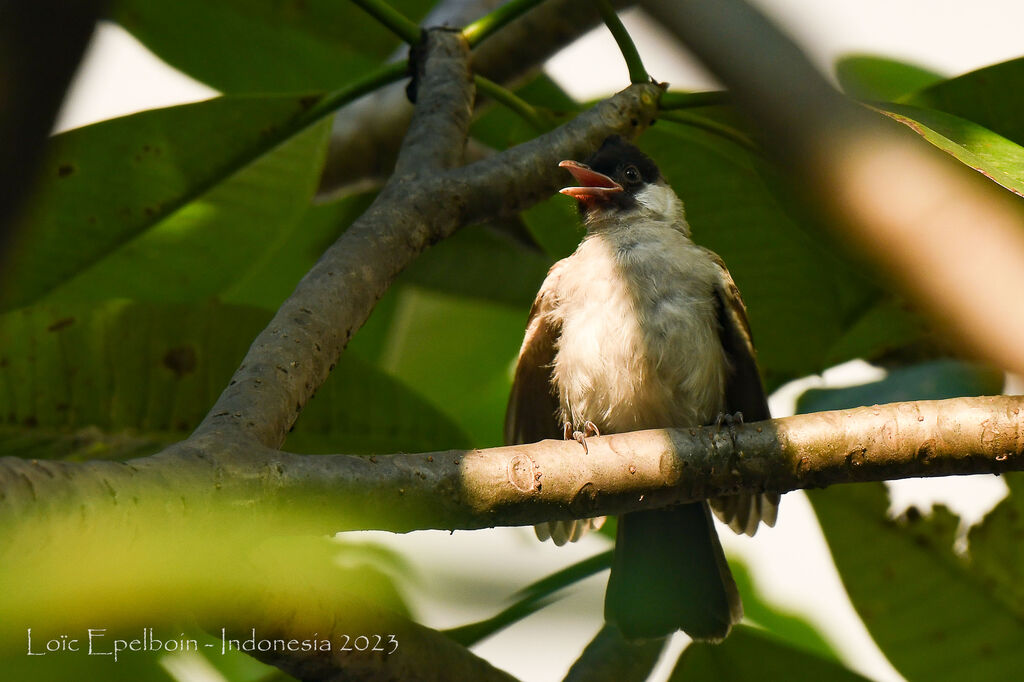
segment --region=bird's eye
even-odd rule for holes
[[[631,165],[626,167],[623,171],[623,176],[627,182],[633,183],[637,183],[641,180],[641,176],[639,170],[634,166]]]

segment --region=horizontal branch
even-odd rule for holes
[[[170,499],[185,510],[221,506],[274,515],[281,509],[294,511],[296,530],[321,533],[362,529],[381,529],[402,532],[420,529],[474,529],[598,515],[613,515],[742,492],[778,492],[855,482],[1024,470],[1024,397],[999,396],[901,403],[803,415],[720,429],[712,427],[639,431],[588,439],[588,454],[573,440],[476,450],[370,456],[332,455],[302,456],[261,448],[207,454],[188,448],[131,462],[33,462],[12,458],[0,459],[0,524],[8,525],[27,514],[74,514],[84,523],[115,508],[125,531],[139,531],[130,509],[141,500]]]

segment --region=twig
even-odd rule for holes
[[[492,35],[507,24],[526,13],[545,0],[511,0],[484,17],[464,28],[463,33],[470,47],[474,47]]]
[[[599,11],[604,22],[614,38],[627,65],[631,83],[644,83],[651,80],[643,64],[638,51],[629,33],[608,0],[593,0]]]
[[[520,117],[538,132],[545,130],[548,126],[539,112],[531,105],[513,92],[482,76],[476,74],[474,78],[479,91],[498,102]]]
[[[352,0],[380,23],[408,44],[415,45],[421,40],[422,33],[419,27],[398,11],[382,0]]]

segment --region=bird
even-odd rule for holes
[[[559,190],[577,201],[586,232],[574,253],[552,265],[532,305],[517,362],[505,420],[506,444],[532,443],[547,438],[574,438],[587,450],[587,437],[645,429],[700,426],[770,418],[744,305],[731,275],[719,255],[693,242],[683,203],[650,157],[619,136],[611,136],[585,163],[569,160],[560,162],[578,184]],[[779,502],[778,494],[747,494],[630,513],[620,516],[604,606],[605,618],[630,639],[663,637],[681,629],[696,641],[721,641],[742,617],[742,604],[709,512],[709,506],[735,532],[753,535],[761,522],[774,526]],[[548,522],[535,527],[538,538],[565,544],[600,526],[602,519]]]

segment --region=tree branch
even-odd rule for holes
[[[83,521],[122,505],[117,517],[126,534],[140,532],[139,521],[123,508],[132,500],[169,499],[188,509],[222,505],[275,516],[283,509],[308,509],[308,513],[294,512],[296,532],[326,533],[346,530],[379,529],[403,532],[419,529],[474,529],[623,513],[745,492],[786,491],[844,483],[1024,470],[1024,397],[999,396],[901,403],[803,415],[727,428],[662,429],[588,438],[589,454],[572,440],[477,450],[371,456],[326,455],[303,456],[257,447],[215,450],[212,455],[189,447],[127,463],[99,461],[81,463],[0,458],[0,524],[11,524],[27,515],[76,513]]]
[[[411,119],[413,107],[408,103],[403,86],[396,85],[382,89],[342,109],[336,115],[320,190],[323,196],[383,183],[391,173],[403,135]],[[547,58],[598,23],[600,17],[592,3],[575,0],[548,0],[504,27],[474,50],[471,59],[473,71],[501,84],[518,80],[535,71]],[[494,0],[479,0],[471,3],[457,2],[454,11],[433,12],[423,21],[426,26],[442,24],[460,27],[496,6]],[[620,0],[612,4],[621,7],[632,4],[632,0]],[[446,10],[453,3],[442,3],[438,10]]]
[[[660,88],[636,84],[548,134],[473,165],[427,175],[395,175],[368,210],[325,253],[281,307],[268,327],[257,337],[235,376],[189,441],[214,453],[207,439],[214,436],[220,450],[238,442],[245,448],[279,446],[304,405],[325,379],[353,333],[361,326],[395,276],[429,245],[453,233],[459,227],[493,217],[512,214],[552,194],[560,184],[559,160],[588,154],[610,133],[632,136],[648,125],[655,115]],[[436,67],[438,78],[454,78],[459,85],[442,104],[425,93],[417,109],[423,109],[422,131],[437,129],[438,139],[425,134],[412,134],[404,153],[411,161],[402,167],[415,168],[413,161],[434,153],[446,156],[436,163],[451,163],[451,148],[461,148],[462,140],[455,141],[467,122],[464,113],[472,96],[472,84],[464,72],[452,67],[450,45],[461,40],[454,34],[440,30],[430,48],[449,56],[435,62],[427,56],[427,79]],[[453,127],[446,120],[458,112],[463,122]]]

